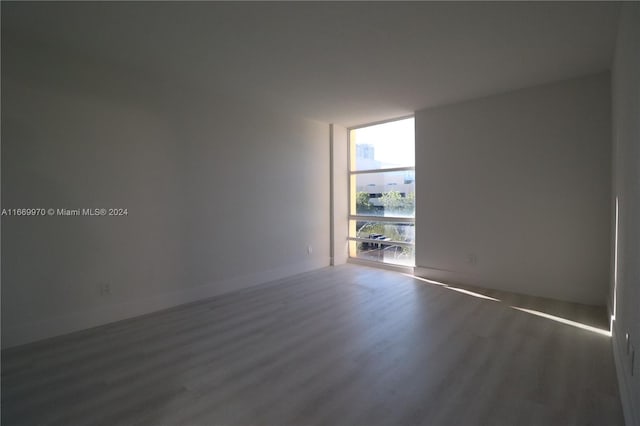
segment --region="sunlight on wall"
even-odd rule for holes
[[[614,243],[614,282],[613,295],[612,312],[610,320],[610,330],[613,331],[613,324],[616,318],[617,306],[617,296],[618,274],[618,243],[619,221],[619,200],[616,196],[615,205],[615,220]]]

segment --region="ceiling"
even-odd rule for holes
[[[406,115],[419,109],[597,72],[609,69],[612,61],[619,5],[611,2],[490,2],[231,2],[151,2],[119,3],[113,2],[9,3],[2,1],[2,35],[29,39],[115,65],[145,71],[168,81],[180,80],[204,92],[222,90],[260,102],[267,102],[316,120],[351,126]]]

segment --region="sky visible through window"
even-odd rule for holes
[[[415,214],[415,184],[414,117],[350,130],[350,190],[349,251],[350,257],[369,261],[408,266],[414,266]]]
[[[414,117],[406,119],[355,129],[352,134],[355,139],[357,152],[356,157],[356,170],[415,166],[414,140],[415,138]],[[373,157],[368,159],[366,153]]]

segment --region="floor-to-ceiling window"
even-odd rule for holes
[[[415,208],[415,188],[414,117],[349,129],[350,214],[349,219],[349,253],[351,258],[408,266],[414,266]]]

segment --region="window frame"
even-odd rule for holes
[[[388,216],[358,215],[356,212],[356,176],[366,174],[390,172],[403,172],[412,171],[414,176],[414,197],[415,195],[415,161],[413,166],[397,167],[374,169],[354,170],[356,165],[356,154],[355,142],[352,138],[352,132],[359,129],[413,118],[415,127],[415,114],[401,117],[347,128],[347,141],[348,151],[347,156],[348,174],[347,178],[348,190],[348,230],[347,239],[349,244],[348,253],[349,260],[387,266],[406,268],[406,265],[382,262],[364,259],[356,256],[358,242],[379,242],[379,240],[354,236],[356,233],[355,225],[357,221],[366,221],[382,223],[407,223],[412,224],[415,230],[415,210],[413,217],[399,216]],[[414,255],[414,265],[410,266],[415,267],[415,242],[387,241],[395,245],[405,247],[413,247]],[[415,139],[414,141],[414,151],[415,149]]]

